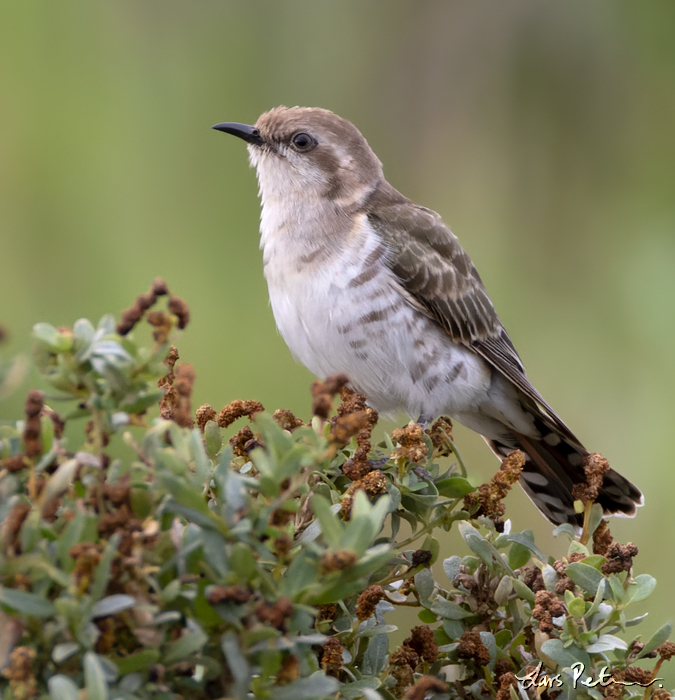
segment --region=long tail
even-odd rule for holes
[[[538,439],[528,437],[511,430],[507,441],[485,440],[500,459],[515,449],[520,449],[527,455],[520,482],[525,492],[546,518],[555,524],[569,523],[576,526],[583,525],[583,516],[574,512],[572,490],[575,484],[587,482],[581,460],[589,453],[571,433],[564,433],[540,413],[535,419],[535,426],[542,437]],[[632,517],[636,514],[636,508],[644,504],[644,499],[639,489],[612,468],[604,476],[603,484],[596,501],[602,505],[605,515]]]

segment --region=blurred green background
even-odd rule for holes
[[[645,491],[647,505],[634,520],[613,520],[615,538],[639,544],[636,572],[656,575],[660,586],[643,608],[651,612],[642,632],[647,634],[675,615],[671,590],[675,556],[672,447],[675,401],[675,8],[673,2],[496,0],[203,1],[152,0],[103,2],[3,2],[0,9],[0,322],[11,332],[2,356],[29,351],[31,326],[40,320],[69,326],[77,318],[120,312],[160,274],[191,305],[192,323],[178,343],[181,357],[197,370],[195,405],[208,401],[218,409],[235,398],[256,398],[272,409],[285,406],[307,417],[309,373],[294,362],[276,330],[268,303],[258,247],[258,189],[242,143],[208,128],[218,121],[254,122],[260,113],[278,104],[326,107],[357,123],[383,162],[388,179],[407,196],[440,212],[471,254],[536,386],[591,450],[598,450]],[[506,502],[516,527],[534,529],[542,547],[561,554],[564,545],[550,538],[550,527],[518,489]],[[488,479],[498,465],[479,437],[458,428],[457,438],[475,484]],[[0,419],[17,418],[32,377],[0,407]],[[669,687],[675,686],[675,671],[665,668]],[[446,556],[459,546],[451,536]]]

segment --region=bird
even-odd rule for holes
[[[480,434],[500,460],[518,448],[526,455],[520,483],[536,507],[551,523],[580,526],[583,517],[575,511],[572,488],[586,481],[583,464],[589,452],[533,386],[469,256],[439,214],[406,198],[385,179],[381,163],[360,131],[349,121],[326,109],[278,106],[261,115],[253,125],[225,121],[211,127],[246,141],[251,165],[256,169],[261,202],[260,243],[270,300],[277,327],[295,358],[319,378],[346,373],[352,388],[366,395],[369,405],[388,416],[401,410],[424,426],[443,414]],[[634,516],[643,499],[640,490],[613,469],[606,472],[597,499],[606,515]]]

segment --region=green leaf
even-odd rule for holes
[[[586,669],[591,669],[591,663],[590,658],[586,652],[573,645],[565,647],[562,640],[558,639],[550,639],[543,642],[541,649],[544,654],[563,667],[570,667],[577,662],[581,662]]]
[[[656,586],[656,579],[646,573],[638,576],[630,583],[625,591],[624,604],[626,605],[644,600],[651,594]]]
[[[90,651],[85,653],[83,664],[84,668],[85,686],[87,693],[87,700],[108,700],[108,686],[106,681],[105,672],[97,654]]]
[[[460,533],[470,549],[474,552],[489,566],[498,566],[502,568],[511,575],[516,576],[510,568],[504,561],[499,553],[490,542],[489,542],[469,523],[465,521],[461,521],[458,525]]]
[[[449,498],[458,498],[468,494],[476,490],[476,488],[471,485],[468,480],[462,477],[457,476],[443,479],[435,482],[435,485],[440,495]]]
[[[599,585],[604,579],[603,574],[593,567],[580,562],[576,562],[568,564],[564,573],[586,592],[594,596],[597,593]]]
[[[162,663],[167,666],[177,662],[185,660],[197,652],[201,650],[208,640],[208,637],[199,627],[193,631],[187,633],[182,636],[173,642],[169,643],[163,655]]]
[[[584,616],[586,608],[586,604],[584,599],[580,597],[575,597],[573,596],[571,601],[569,602],[567,606],[569,614],[578,620]]]
[[[256,562],[251,548],[242,542],[237,542],[232,547],[229,558],[229,565],[242,579],[247,580],[251,579],[255,573],[257,568]]]
[[[362,666],[361,670],[364,676],[377,676],[383,671],[387,663],[389,648],[389,639],[387,635],[378,635],[370,639],[368,646],[363,656]],[[435,616],[433,621],[435,622]]]
[[[473,616],[473,613],[464,609],[457,604],[440,597],[428,608],[442,618],[453,620],[459,620]]]
[[[90,591],[92,599],[96,601],[103,597],[109,581],[113,559],[114,559],[121,537],[121,533],[116,533],[111,537],[106,546],[96,569]]]
[[[534,592],[522,581],[516,578],[512,578],[513,587],[517,595],[522,599],[527,601],[533,605],[535,600]]]
[[[33,593],[7,588],[0,586],[0,604],[4,605],[10,608],[15,612],[41,618],[51,617],[56,614],[56,610],[53,604],[42,597]]]
[[[514,533],[508,535],[508,540],[524,547],[525,547],[536,556],[539,561],[543,563],[546,562],[546,558],[536,546],[533,541],[533,538],[523,533]],[[516,566],[511,568],[517,568]]]
[[[497,650],[497,646],[495,636],[490,632],[484,631],[480,631],[480,637],[482,642],[487,648],[490,653],[490,660],[487,666],[488,670],[491,672],[493,671],[496,660]]]
[[[52,659],[56,664],[60,664],[80,650],[80,645],[73,642],[67,642],[55,645],[52,651]]]
[[[359,638],[363,637],[368,638],[381,635],[388,635],[398,630],[398,627],[394,625],[388,625],[378,625],[361,628],[355,637]]]
[[[307,677],[301,678],[287,685],[275,687],[274,692],[274,700],[314,700],[332,695],[338,691],[340,686],[337,680],[331,677],[326,676],[322,671],[318,671]]]
[[[51,352],[56,354],[67,352],[72,349],[73,343],[72,335],[59,332],[56,328],[49,324],[45,323],[38,323],[33,326],[33,336],[37,341],[41,343]]]
[[[62,463],[49,478],[45,487],[44,494],[44,501],[49,502],[63,493],[70,487],[75,473],[78,467],[78,461],[75,459],[69,459]]]
[[[590,516],[589,517],[588,534],[591,535],[595,532],[597,528],[602,521],[604,516],[603,508],[600,503],[594,503],[591,508]]]
[[[559,535],[564,534],[568,536],[572,539],[576,537],[575,528],[569,523],[563,523],[555,528],[552,533],[554,537],[558,537]]]
[[[668,622],[656,631],[643,648],[637,657],[637,659],[642,658],[656,649],[668,639],[671,633],[672,627],[672,622]]]
[[[515,541],[511,546],[508,555],[508,562],[510,567],[514,570],[519,569],[528,563],[532,555],[531,549]]]
[[[440,549],[440,542],[436,538],[431,535],[427,535],[423,543],[419,549],[429,552],[430,556],[429,566],[433,565],[437,560]]]
[[[443,568],[446,575],[452,584],[453,579],[460,573],[461,560],[462,561],[461,557],[454,555],[443,561]]]
[[[70,678],[61,674],[51,676],[47,682],[51,700],[79,700],[79,688]]]
[[[513,590],[513,579],[508,576],[503,576],[500,581],[494,593],[494,600],[499,605],[505,605]]]
[[[329,502],[320,496],[314,495],[311,499],[312,508],[320,525],[322,535],[327,546],[336,550],[342,548],[341,540],[344,535],[345,525],[339,518],[336,511],[340,508],[335,509]]]
[[[223,636],[221,640],[221,646],[229,669],[235,681],[235,695],[239,698],[243,698],[247,697],[251,673],[251,669],[247,659],[242,652],[239,640],[234,632],[228,631]]]
[[[611,594],[611,598],[618,603],[623,603],[626,591],[624,590],[622,582],[616,574],[612,574],[605,580],[607,580]]]
[[[158,662],[160,658],[159,650],[147,648],[124,657],[114,659],[122,676],[149,668],[153,665]]]
[[[215,421],[209,420],[204,427],[204,438],[206,447],[208,452],[211,457],[215,457],[221,450],[223,442],[223,438],[221,430]]]
[[[599,636],[597,640],[586,648],[586,653],[604,653],[618,649],[621,650],[627,650],[628,646],[625,641],[611,634],[604,634]]]
[[[437,618],[436,614],[425,608],[423,608],[418,612],[417,616],[419,620],[426,624],[432,624],[437,622]]]
[[[137,604],[136,599],[130,595],[122,594],[114,594],[101,599],[95,602],[92,608],[91,615],[92,619],[113,615],[133,607]]]
[[[597,569],[597,570],[601,571],[601,565],[607,561],[605,557],[601,555],[589,555],[583,559],[583,563]]]
[[[424,568],[417,572],[414,576],[414,582],[423,605],[427,602],[434,590],[435,583],[433,574],[430,569]]]
[[[547,564],[542,567],[542,577],[547,591],[554,591],[558,579],[558,575],[551,565]]]
[[[344,697],[347,700],[356,700],[365,696],[364,692],[369,690],[373,691],[380,687],[381,681],[377,678],[364,678],[359,680],[344,684],[340,686],[340,698]]]

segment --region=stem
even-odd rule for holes
[[[595,501],[590,500],[585,503],[584,512],[584,517],[583,528],[581,536],[579,540],[581,544],[585,546],[588,542],[590,538],[589,528],[590,522],[590,517],[591,509]]]
[[[448,517],[446,513],[432,520],[421,529],[402,542],[396,545],[396,549],[399,550],[407,546],[413,542],[434,529],[439,525],[445,522],[453,522],[458,514]],[[450,507],[447,509],[451,510],[462,499],[458,498],[452,501]]]
[[[465,478],[467,477],[467,471],[464,463],[459,452],[454,443],[452,439],[448,435],[448,442],[452,452],[456,458],[461,472],[461,476]]]

